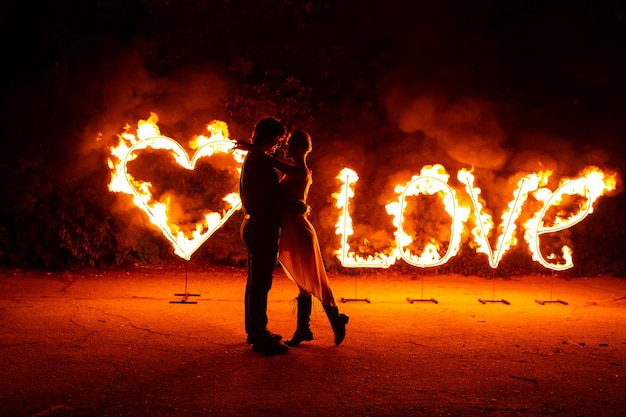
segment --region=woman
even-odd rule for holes
[[[329,320],[335,336],[334,341],[336,345],[341,344],[345,337],[349,317],[344,314],[340,314],[326,273],[316,232],[307,217],[309,212],[301,213],[290,209],[283,203],[282,216],[282,224],[279,245],[279,260],[287,276],[299,286],[299,294],[297,298],[297,327],[291,339],[284,342],[289,346],[298,346],[301,342],[314,340],[310,325],[310,318],[312,307],[312,295],[319,299]],[[312,175],[305,160],[312,149],[310,136],[305,131],[295,130],[290,135],[285,146],[285,158],[292,160],[291,164],[268,155],[274,167],[285,175],[279,183],[284,200],[306,202],[312,181]],[[242,148],[258,152],[258,149],[246,145]]]
[[[312,294],[321,301],[335,335],[335,344],[339,345],[345,337],[345,328],[349,318],[344,314],[339,314],[337,305],[327,277],[316,232],[313,226],[307,218],[308,213],[298,214],[283,209],[281,234],[279,244],[279,260],[285,272],[299,286],[299,294],[297,298],[297,328],[291,339],[284,342],[289,346],[296,346],[302,342],[312,340],[313,336],[310,326],[310,316],[312,308]],[[280,185],[282,193],[289,198],[301,200],[306,202],[312,181],[312,175],[305,160],[312,149],[310,136],[305,132],[295,129],[286,142],[285,157],[292,160],[295,169],[288,170],[283,167],[285,176],[281,180]]]

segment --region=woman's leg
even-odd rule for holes
[[[341,344],[345,337],[346,333],[346,325],[349,321],[349,317],[344,314],[340,314],[337,306],[331,306],[323,303],[323,307],[328,318],[334,333],[335,337],[334,341],[336,345]]]
[[[312,307],[312,298],[311,294],[301,288],[297,300],[297,327],[295,332],[290,340],[286,340],[285,344],[289,346],[296,346],[305,341],[309,341],[313,340],[313,335],[310,326],[310,318]]]

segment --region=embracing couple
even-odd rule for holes
[[[247,248],[248,260],[248,272],[245,296],[245,325],[248,341],[255,352],[270,355],[286,353],[289,347],[314,339],[309,325],[312,306],[312,295],[320,300],[327,315],[335,336],[335,344],[339,345],[345,337],[348,316],[340,314],[327,277],[315,229],[307,218],[310,207],[306,203],[309,188],[312,182],[312,176],[305,160],[312,149],[310,135],[295,129],[286,140],[285,160],[271,155],[286,136],[286,127],[275,118],[264,118],[256,124],[250,143],[239,141],[236,146],[248,151],[242,167],[240,181],[240,195],[245,216],[241,229],[242,238]],[[277,258],[285,272],[299,287],[299,294],[297,298],[297,328],[291,339],[281,343],[281,336],[270,332],[267,327],[267,302]]]

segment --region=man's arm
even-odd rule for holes
[[[296,199],[287,196],[283,196],[281,203],[281,207],[282,206],[288,211],[295,214],[304,214],[309,212],[311,208],[304,200]]]
[[[235,146],[237,149],[241,149],[250,152],[258,153],[262,154],[265,159],[276,169],[284,174],[291,176],[306,176],[306,171],[299,167],[297,167],[283,159],[268,154],[264,152],[259,148],[250,142],[242,141],[237,140]]]

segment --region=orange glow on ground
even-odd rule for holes
[[[331,330],[323,313],[316,309],[310,323],[316,339],[280,357],[267,358],[257,355],[246,345],[243,323],[244,268],[189,267],[189,291],[201,294],[194,305],[169,304],[184,289],[185,267],[180,265],[88,274],[40,275],[6,274],[0,277],[2,342],[0,391],[2,395],[2,415],[22,416],[45,415],[81,416],[100,415],[166,416],[179,415],[261,416],[412,415],[584,415],[621,416],[626,408],[626,278],[568,279],[546,276],[518,277],[508,280],[463,276],[403,274],[393,270],[366,270],[362,275],[329,274],[337,298],[355,296],[370,298],[371,304],[359,302],[339,303],[340,310],[350,316],[347,338],[340,347],[333,346]],[[268,306],[270,329],[289,337],[296,323],[290,303],[297,293],[295,285],[278,270]],[[511,304],[479,304],[478,298],[491,299],[494,281],[497,298],[506,298]],[[569,305],[538,305],[534,299],[549,299],[551,289],[554,297],[568,301]],[[407,303],[406,297],[419,298],[436,298],[440,303]]]

